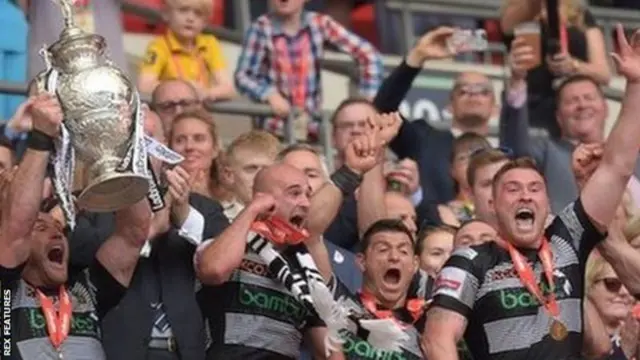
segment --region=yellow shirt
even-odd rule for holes
[[[215,71],[222,70],[226,68],[220,44],[214,36],[202,34],[196,37],[195,48],[191,51],[184,48],[170,30],[165,35],[159,36],[150,43],[140,68],[140,74],[146,74],[150,73],[156,75],[160,81],[176,79],[197,82],[207,87],[211,86],[211,76]]]

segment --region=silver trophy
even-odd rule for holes
[[[114,66],[105,54],[106,42],[102,36],[86,33],[74,24],[73,0],[55,0],[60,6],[64,20],[64,29],[56,42],[41,52],[47,68],[37,76],[38,91],[45,91],[56,95],[61,103],[64,115],[61,137],[56,142],[56,150],[53,156],[54,188],[60,200],[68,222],[75,218],[75,207],[71,195],[75,154],[88,166],[88,184],[77,198],[77,206],[90,211],[101,212],[113,211],[132,205],[145,197],[149,189],[149,178],[142,122],[142,113],[139,96],[136,89],[121,70]]]

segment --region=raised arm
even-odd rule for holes
[[[593,223],[600,231],[604,232],[612,220],[621,201],[628,182],[633,173],[636,163],[640,146],[640,123],[636,117],[640,112],[640,41],[639,32],[634,33],[631,46],[625,36],[622,26],[618,24],[617,31],[617,37],[620,48],[619,53],[613,55],[619,72],[627,79],[626,88],[619,117],[607,140],[601,162],[582,190],[581,195],[582,203],[585,211]]]
[[[9,191],[6,208],[2,213],[2,219],[0,227],[0,253],[0,265],[7,268],[16,267],[27,260],[30,250],[28,239],[39,212],[47,166],[50,154],[53,149],[53,138],[57,137],[62,119],[62,111],[56,98],[45,94],[35,97],[32,103],[26,111],[30,113],[33,119],[33,129],[29,134],[28,147],[12,181]]]
[[[422,342],[422,350],[425,357],[430,360],[459,360],[457,346],[458,342],[462,339],[467,323],[465,318],[457,312],[439,307],[433,307],[428,311],[424,334]]]
[[[115,228],[114,232],[101,246],[96,254],[96,258],[111,275],[116,280],[124,287],[128,287],[135,268],[139,258],[141,249],[147,239],[151,218],[151,210],[147,199],[145,198],[130,207],[120,210],[115,215]]]
[[[529,133],[529,115],[527,103],[527,84],[526,80],[528,64],[534,59],[533,50],[523,39],[517,38],[512,43],[510,57],[511,63],[510,67],[511,71],[511,77],[508,81],[507,86],[504,92],[503,101],[500,117],[500,145],[511,149],[516,157],[525,156],[529,156],[534,158],[538,164],[543,164],[544,160],[545,148],[547,144],[547,139],[536,139],[531,137]]]
[[[513,32],[514,27],[521,23],[533,20],[536,16],[540,14],[543,0],[505,0],[505,4],[502,9],[500,22],[503,33],[509,34]]]
[[[252,201],[218,237],[211,241],[205,242],[197,251],[195,264],[197,273],[200,280],[204,283],[214,285],[222,284],[228,281],[234,270],[239,267],[245,252],[248,234],[253,223],[260,215],[269,213],[275,207],[275,200],[271,195],[265,194],[256,194]]]
[[[320,28],[324,38],[327,42],[335,46],[343,52],[352,56],[358,65],[359,72],[359,87],[360,95],[368,99],[373,99],[381,84],[384,74],[384,68],[380,54],[370,43],[349,31],[330,17],[323,14],[317,14],[321,24]]]

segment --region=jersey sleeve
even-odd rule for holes
[[[219,42],[215,37],[211,36],[207,42],[207,56],[206,61],[209,68],[212,72],[223,70],[225,70],[227,67],[222,48]]]
[[[147,48],[143,59],[140,65],[140,74],[154,74],[159,78],[161,75],[163,70],[167,63],[169,54],[168,53],[168,49],[163,45],[161,41],[157,38],[151,42]]]
[[[90,282],[93,288],[95,294],[96,308],[98,312],[98,316],[101,318],[111,309],[117,305],[124,296],[126,292],[126,288],[115,279],[111,274],[97,259],[87,270]]]
[[[606,235],[600,232],[592,222],[586,213],[579,197],[577,200],[571,203],[560,212],[552,224],[550,231],[546,234],[549,236],[557,235],[561,238],[569,240],[578,252],[581,263],[585,263],[588,256],[592,249],[600,242],[605,239]]]
[[[458,313],[465,317],[469,315],[474,306],[476,294],[480,286],[479,271],[477,271],[478,252],[472,248],[460,248],[454,252],[443,268],[435,281],[432,306],[436,306],[450,310]]]

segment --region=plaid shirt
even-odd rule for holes
[[[347,30],[328,16],[313,12],[302,12],[301,29],[293,37],[284,33],[277,19],[270,15],[262,15],[251,25],[245,36],[242,53],[239,59],[235,75],[236,86],[241,93],[256,101],[264,102],[273,91],[278,91],[288,100],[292,107],[310,114],[312,118],[319,119],[321,115],[322,98],[320,61],[323,55],[323,43],[328,42],[344,52],[353,56],[359,66],[360,94],[370,99],[374,97],[381,83],[384,69],[380,55],[370,43]],[[284,119],[267,119],[264,127],[272,132],[281,133]],[[312,136],[317,130],[317,126],[309,129]]]

